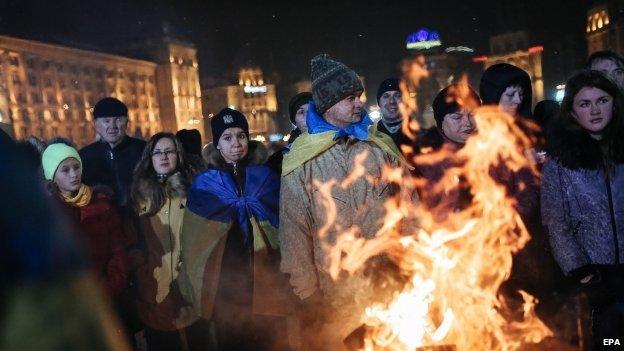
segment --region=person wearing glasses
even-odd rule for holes
[[[178,288],[178,281],[180,262],[180,239],[183,217],[186,204],[186,195],[193,175],[192,170],[185,160],[185,155],[181,142],[171,133],[162,132],[156,134],[149,140],[135,171],[131,191],[131,202],[139,218],[140,235],[145,239],[145,248],[143,254],[143,264],[138,267],[136,274],[138,297],[138,309],[141,320],[146,326],[145,334],[148,350],[190,350],[195,342],[194,336],[202,333],[194,333],[192,328],[188,329],[198,318],[191,307],[185,302]]]

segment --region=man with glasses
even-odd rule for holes
[[[128,205],[129,196],[132,180],[133,170],[140,159],[145,145],[144,141],[127,136],[126,131],[128,120],[128,110],[125,104],[115,98],[107,97],[97,102],[93,112],[95,129],[99,140],[87,146],[80,150],[80,155],[83,161],[83,182],[88,185],[106,185],[114,191],[114,198],[118,206],[123,209]]]

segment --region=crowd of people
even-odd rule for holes
[[[2,182],[18,198],[16,187],[27,187],[30,201],[15,210],[5,204],[1,227],[14,234],[7,237],[6,262],[22,268],[12,270],[2,290],[22,276],[41,272],[65,272],[67,268],[44,268],[56,256],[72,262],[68,266],[89,268],[102,292],[97,299],[109,300],[116,333],[136,350],[338,350],[348,348],[354,330],[359,329],[358,303],[384,298],[392,284],[372,288],[364,282],[393,263],[382,257],[373,257],[355,274],[336,274],[335,257],[342,233],[348,231],[360,238],[372,238],[383,226],[389,200],[425,207],[440,222],[449,213],[469,206],[474,194],[461,183],[441,195],[429,191],[456,162],[453,157],[480,127],[474,112],[482,105],[499,106],[535,144],[525,153],[541,172],[493,167],[490,175],[505,187],[533,239],[514,259],[513,275],[501,290],[511,296],[522,288],[548,303],[561,293],[560,281],[568,291],[585,293],[590,303],[593,339],[601,345],[602,338],[624,338],[624,77],[624,60],[613,52],[599,52],[590,56],[587,66],[567,80],[563,102],[541,101],[532,109],[532,82],[526,71],[509,64],[495,64],[484,71],[478,91],[457,82],[441,90],[432,103],[436,126],[410,136],[406,127],[400,78],[387,78],[375,92],[382,119],[374,124],[360,99],[364,90],[356,71],[324,54],[311,59],[311,91],[295,95],[288,104],[293,129],[287,144],[270,155],[262,143],[250,139],[248,120],[241,112],[226,108],[210,119],[212,142],[203,147],[199,131],[159,132],[146,142],[126,135],[128,108],[114,97],[103,98],[94,107],[94,126],[99,140],[79,150],[68,140],[59,138],[43,143],[33,139],[16,143],[3,136],[1,140],[7,152],[1,159],[4,177],[22,177],[15,172],[39,174]],[[420,219],[408,212],[393,226],[399,235],[416,235]],[[52,228],[67,234],[60,242],[77,242],[43,256],[44,249],[26,249],[52,241]],[[422,150],[445,151],[447,159],[436,164],[419,164]],[[424,180],[422,188],[409,185],[414,177]],[[34,223],[26,219],[30,206],[36,211]],[[390,169],[401,175],[391,179],[381,176]],[[13,338],[10,345],[27,345],[30,341]],[[34,201],[41,185],[42,202]],[[4,305],[3,314],[11,316],[12,309]]]

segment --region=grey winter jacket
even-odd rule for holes
[[[618,164],[609,182],[612,196],[610,200],[604,171],[597,169],[572,169],[564,167],[560,162],[550,159],[544,167],[541,196],[543,222],[548,228],[551,247],[555,258],[566,274],[575,269],[588,264],[616,264],[616,248],[619,249],[620,262],[624,262],[624,164]],[[615,222],[611,218],[610,202],[612,204]],[[617,238],[613,234],[613,224],[616,224]]]

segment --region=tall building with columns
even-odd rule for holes
[[[34,136],[44,139],[60,136],[69,138],[80,147],[95,141],[93,124],[93,107],[98,100],[107,96],[116,97],[128,106],[128,134],[145,139],[159,131],[175,131],[185,128],[196,128],[203,132],[203,124],[196,52],[191,45],[163,41],[158,50],[153,52],[150,61],[6,36],[0,36],[0,127],[18,139]]]

